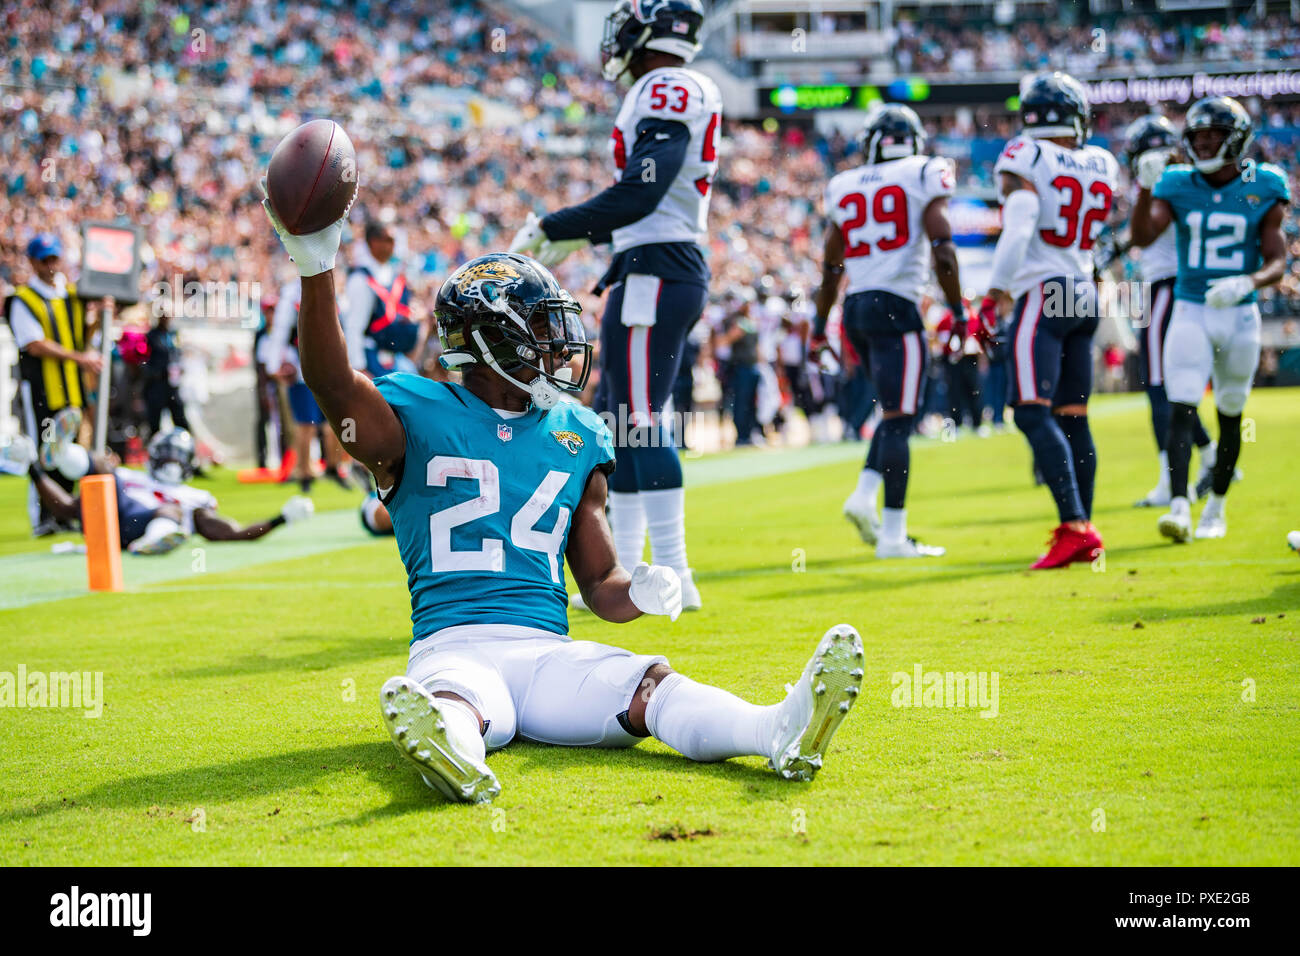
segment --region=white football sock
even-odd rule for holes
[[[881,473],[870,468],[864,468],[860,473],[856,487],[846,504],[851,504],[858,508],[874,508],[877,494],[882,481]]]
[[[443,716],[448,738],[457,751],[480,763],[485,759],[486,751],[484,739],[480,731],[480,722],[472,709],[465,703],[445,697],[436,697],[438,707]]]
[[[678,488],[640,492],[650,543],[652,564],[668,566],[681,574],[688,570],[684,522],[684,488]]]
[[[620,566],[630,570],[640,563],[644,548],[646,533],[646,517],[640,493],[636,492],[617,492],[611,491],[609,495],[611,529]]]
[[[1170,506],[1170,512],[1175,515],[1190,516],[1190,505],[1188,497],[1176,496],[1171,499]]]
[[[881,539],[889,541],[902,541],[906,536],[906,509],[883,508],[882,513],[882,526]]]
[[[1203,469],[1213,469],[1217,461],[1217,442],[1212,441],[1207,445],[1200,449],[1200,461]]]
[[[1213,492],[1211,492],[1208,497],[1202,513],[1202,519],[1222,517],[1225,509],[1226,497]]]
[[[1157,489],[1166,490],[1170,487],[1171,480],[1169,474],[1169,470],[1168,455],[1167,451],[1159,451],[1159,476]]]
[[[761,706],[751,704],[721,689],[699,683],[673,672],[654,689],[646,710],[646,726],[654,737],[690,759],[703,762],[718,761],[737,756],[756,755],[769,757],[781,705]]]

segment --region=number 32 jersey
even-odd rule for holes
[[[615,122],[611,145],[617,179],[625,177],[628,158],[633,156],[641,130],[648,136],[665,135],[653,123],[643,126],[644,121],[670,121],[685,124],[690,134],[681,168],[658,205],[650,214],[611,233],[614,254],[630,248],[651,243],[691,242],[707,244],[707,219],[711,186],[718,169],[717,148],[723,100],[717,86],[708,76],[678,67],[663,67],[646,73],[630,87]],[[646,180],[658,173],[653,167],[630,171]]]
[[[1028,182],[1039,196],[1040,209],[1037,225],[1009,291],[1015,299],[1045,280],[1057,277],[1092,279],[1094,270],[1093,246],[1110,213],[1119,178],[1119,163],[1110,152],[1095,146],[1068,148],[1023,134],[1009,141],[995,164],[995,173],[1011,172]]]
[[[828,182],[824,199],[826,214],[843,235],[848,294],[872,290],[884,290],[919,304],[929,274],[930,250],[923,227],[923,213],[932,200],[953,195],[956,177],[950,159],[920,155],[866,165],[841,172]]]
[[[397,373],[375,380],[380,392],[399,416],[407,436],[403,475],[386,500],[409,585],[414,641],[448,628],[475,625],[514,626],[566,635],[568,628],[564,562],[571,522],[593,470],[612,471],[614,458],[610,431],[592,410],[564,401],[545,413],[535,408],[516,418],[504,418],[461,385],[435,382],[413,374]]]
[[[1286,173],[1271,164],[1246,165],[1242,175],[1223,186],[1212,186],[1190,165],[1167,166],[1152,193],[1169,204],[1177,232],[1178,267],[1174,298],[1203,304],[1208,282],[1222,277],[1252,273],[1258,270],[1262,262],[1259,239],[1260,222],[1276,203],[1288,204],[1291,198]],[[1253,291],[1242,303],[1254,302],[1258,295]],[[1251,180],[1246,179],[1246,171],[1253,173]]]

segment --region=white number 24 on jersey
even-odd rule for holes
[[[433,572],[464,571],[502,572],[504,568],[504,542],[497,538],[484,538],[479,549],[452,550],[451,529],[477,519],[495,514],[500,510],[500,485],[498,468],[489,460],[436,455],[427,465],[427,484],[432,487],[446,487],[450,478],[474,479],[478,482],[479,496],[435,512],[430,517],[431,560]],[[551,470],[512,519],[510,535],[512,544],[518,549],[537,551],[547,556],[552,581],[558,584],[560,579],[558,558],[570,517],[569,508],[561,507],[553,528],[549,531],[538,531],[533,526],[549,509],[572,475],[566,472]]]

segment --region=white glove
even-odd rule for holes
[[[682,612],[682,594],[680,578],[674,570],[666,566],[652,566],[642,562],[633,569],[628,595],[633,604],[645,614],[666,615],[674,622]]]
[[[529,212],[524,225],[515,235],[508,250],[509,253],[522,254],[526,255],[548,241],[540,220],[535,213]]]
[[[1207,306],[1218,309],[1226,308],[1237,304],[1243,298],[1255,290],[1254,280],[1248,275],[1234,275],[1213,280],[1208,284],[1205,300]]]
[[[576,239],[552,241],[548,240],[542,243],[535,256],[536,260],[549,269],[553,269],[569,255],[590,245],[590,241],[584,237]]]
[[[262,204],[284,248],[297,267],[301,277],[305,278],[331,271],[334,267],[350,205],[342,218],[317,232],[303,235],[294,235],[288,232],[273,211],[268,198]],[[266,197],[266,181],[264,176],[260,183]]]
[[[290,498],[282,508],[281,515],[287,524],[291,524],[308,519],[314,514],[314,504],[311,498],[301,495],[297,495]]]
[[[1147,150],[1138,157],[1136,167],[1136,177],[1139,187],[1146,190],[1151,190],[1159,180],[1171,156],[1171,150],[1164,148]]]

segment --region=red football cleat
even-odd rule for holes
[[[1092,561],[1103,548],[1103,541],[1097,529],[1090,522],[1084,532],[1074,531],[1064,523],[1054,529],[1048,552],[1032,565],[1030,569],[1043,569],[1064,567],[1070,563]]]

